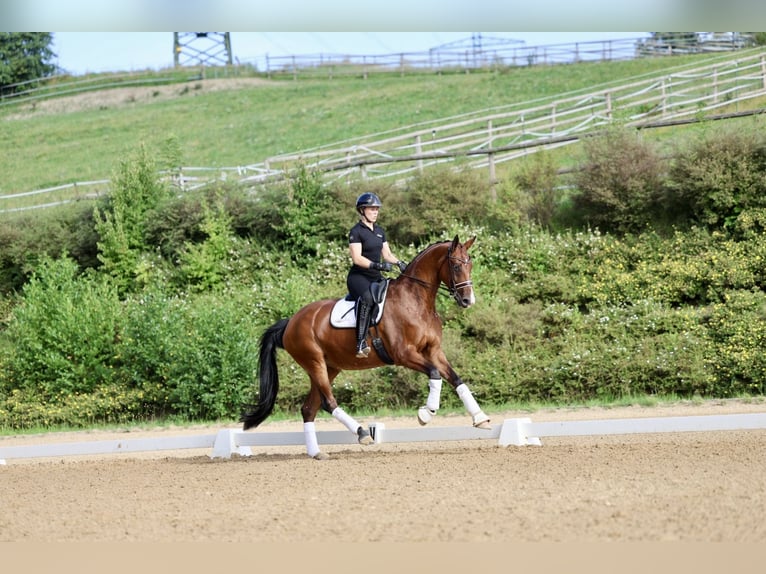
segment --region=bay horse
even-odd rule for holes
[[[428,424],[439,408],[442,378],[446,378],[462,401],[476,427],[489,429],[489,418],[480,408],[468,387],[452,367],[442,348],[442,323],[436,311],[436,297],[440,289],[445,288],[460,307],[467,308],[476,302],[471,276],[473,263],[468,253],[476,238],[472,237],[462,245],[457,235],[451,240],[434,243],[420,252],[399,276],[389,281],[382,318],[374,328],[383,345],[383,350],[361,359],[355,356],[355,330],[334,327],[329,318],[338,299],[324,299],[307,304],[288,319],[281,319],[264,331],[260,341],[259,369],[260,389],[258,404],[243,414],[241,421],[245,430],[258,426],[273,412],[279,387],[276,353],[278,348],[284,349],[307,373],[310,379],[310,390],[301,408],[307,455],[319,460],[330,458],[319,450],[314,422],[320,406],[356,435],[360,444],[367,445],[373,442],[369,432],[339,406],[332,392],[332,382],[342,370],[362,370],[393,364],[426,374],[429,378],[429,392],[426,404],[418,409],[418,420],[421,425]]]

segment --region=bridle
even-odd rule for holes
[[[473,286],[472,280],[457,282],[455,278],[456,272],[461,266],[470,264],[470,257],[465,259],[457,257],[452,254],[452,248],[450,245],[448,252],[446,261],[449,265],[450,274],[449,275],[449,286],[439,282],[438,288],[444,291],[448,294],[460,305],[460,298],[458,290],[463,288]],[[400,273],[400,276],[406,277],[426,287],[432,287],[432,284],[417,277],[404,273]]]
[[[465,287],[470,287],[473,285],[472,280],[469,280],[457,283],[455,277],[456,272],[461,266],[470,264],[470,257],[464,259],[456,257],[452,255],[452,246],[449,247],[447,261],[451,264],[449,265],[450,273],[450,285],[446,288],[450,296],[460,305],[460,297],[457,291]],[[457,262],[457,264],[453,264],[453,262]]]

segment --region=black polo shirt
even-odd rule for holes
[[[368,259],[375,262],[381,262],[382,250],[383,245],[386,241],[385,231],[378,224],[373,224],[372,230],[360,221],[349,231],[349,244],[356,243],[361,243],[362,247],[361,254]],[[376,270],[365,269],[353,264],[352,271],[363,271],[372,278],[380,278],[380,272]]]

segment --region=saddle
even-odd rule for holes
[[[331,311],[330,320],[331,325],[337,328],[355,328],[356,324],[356,300],[353,300],[350,295],[346,295],[346,297],[337,301]],[[378,324],[382,318],[388,286],[390,279],[384,279],[384,280],[372,283],[370,286],[373,302],[370,325],[373,326]]]

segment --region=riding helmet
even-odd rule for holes
[[[368,192],[360,195],[357,199],[356,203],[356,207],[357,211],[361,213],[362,210],[367,207],[381,207],[382,203],[380,199],[377,195],[373,193]]]

